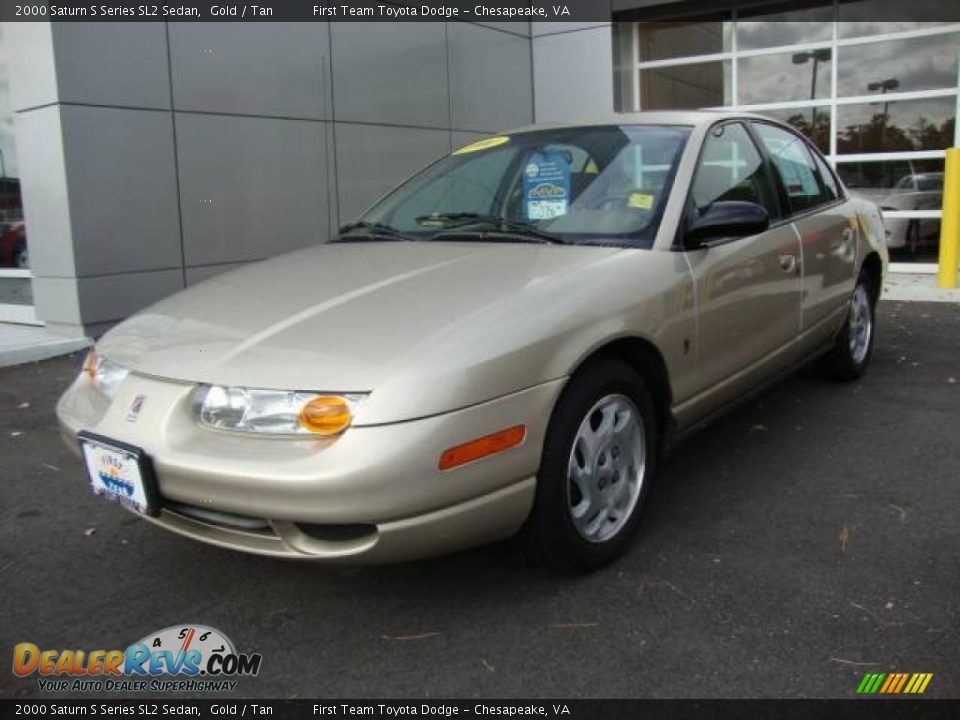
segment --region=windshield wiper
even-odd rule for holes
[[[497,230],[507,234],[522,237],[533,238],[541,242],[559,244],[569,244],[563,238],[538,228],[535,223],[521,220],[513,220],[497,216],[468,212],[453,212],[451,213],[439,213],[420,216],[415,219],[417,223],[427,226],[435,223],[443,225],[438,226],[439,235],[449,234],[448,231],[476,224],[494,225]]]
[[[330,242],[351,242],[373,238],[403,241],[414,241],[418,239],[406,234],[384,223],[366,221],[362,220],[346,224],[340,228],[338,236],[330,240]],[[366,231],[362,233],[355,233],[356,229]]]

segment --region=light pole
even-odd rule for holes
[[[889,91],[899,88],[899,80],[896,78],[890,78],[880,81],[872,82],[868,84],[868,91],[873,92],[880,90],[882,95],[884,95]],[[885,100],[883,104],[884,106],[884,118],[887,118],[889,106],[889,101]]]
[[[816,91],[818,64],[821,62],[829,62],[832,56],[830,48],[822,48],[817,50],[794,53],[792,57],[793,64],[798,65],[804,64],[810,60],[813,59],[812,71],[811,92],[810,97],[811,101],[816,100]],[[814,104],[811,114],[811,133],[815,140],[815,131],[817,112],[816,106]]]

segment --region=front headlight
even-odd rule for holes
[[[331,394],[297,391],[289,391],[208,385],[201,385],[195,392],[195,404],[197,416],[201,424],[217,429],[276,435],[330,436],[343,432],[352,422],[355,408],[363,398],[364,394]]]
[[[95,350],[90,350],[83,364],[83,372],[94,386],[106,397],[112,399],[120,385],[129,373],[128,369],[108,359],[97,354]]]

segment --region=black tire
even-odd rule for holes
[[[571,380],[559,399],[550,420],[538,476],[535,502],[521,537],[534,561],[565,570],[591,570],[607,564],[625,551],[639,528],[642,512],[656,469],[659,444],[659,430],[653,403],[642,378],[628,364],[616,359],[601,359],[580,370]],[[596,404],[611,396],[626,396],[634,405],[624,404],[622,408],[637,411],[642,422],[643,470],[640,475],[639,494],[630,511],[620,514],[626,518],[610,538],[590,541],[575,526],[569,505],[571,494],[580,494],[568,481],[568,467],[581,424]],[[612,462],[629,464],[628,452],[610,446]],[[609,482],[606,489],[618,488],[623,479]],[[611,531],[617,524],[606,517],[600,523],[610,522]],[[625,476],[633,477],[627,469]]]
[[[866,270],[861,270],[854,290],[843,326],[837,336],[833,348],[826,358],[826,369],[829,375],[840,381],[851,381],[861,377],[868,365],[872,355],[876,326],[875,308],[878,294],[871,276]],[[868,312],[869,327],[865,350],[854,350],[862,344],[852,342],[852,336],[858,331],[858,293],[864,293],[867,299],[866,305],[860,307],[860,312]]]

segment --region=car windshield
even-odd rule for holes
[[[466,145],[425,169],[380,201],[356,222],[344,227],[338,240],[371,238],[395,240],[541,242],[651,247],[674,177],[677,163],[691,129],[678,126],[598,126],[544,130],[491,137]]]

